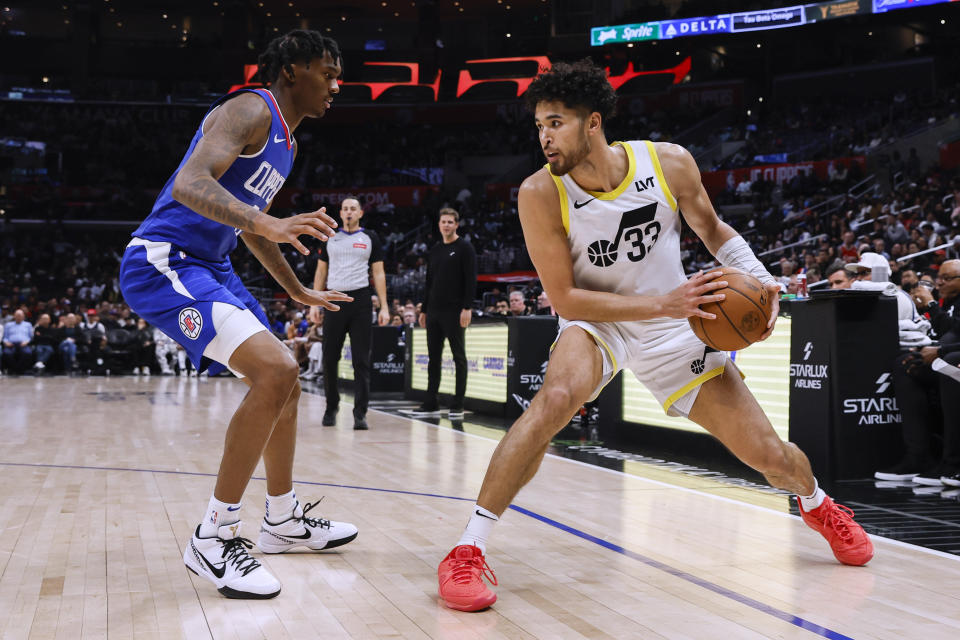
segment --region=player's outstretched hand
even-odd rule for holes
[[[689,278],[687,282],[673,290],[664,297],[664,315],[673,318],[686,318],[692,316],[697,316],[708,319],[715,319],[716,315],[700,309],[700,305],[712,302],[718,302],[725,299],[725,294],[716,294],[712,292],[727,286],[727,281],[715,279],[724,275],[720,270],[705,273],[701,271]]]
[[[269,228],[262,235],[274,242],[292,244],[302,255],[307,255],[310,251],[299,241],[299,236],[306,235],[325,241],[333,237],[337,224],[333,218],[327,215],[325,206],[315,211],[296,215],[285,218],[273,218]]]
[[[763,286],[771,298],[771,315],[768,321],[767,329],[759,338],[760,341],[767,339],[772,334],[776,320],[778,316],[780,304],[780,296],[781,288],[778,282],[769,282]]]
[[[341,292],[332,290],[321,291],[305,288],[295,295],[291,295],[292,299],[303,304],[315,307],[321,306],[325,308],[334,311],[339,310],[339,306],[333,303],[337,301],[344,301],[348,302],[353,301],[352,297]]]

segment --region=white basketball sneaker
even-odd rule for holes
[[[352,524],[309,517],[305,514],[319,504],[319,500],[303,507],[297,502],[291,517],[279,523],[271,523],[265,518],[262,523],[257,546],[265,553],[281,553],[299,546],[304,546],[312,550],[328,549],[344,545],[355,539],[358,534],[357,528]]]
[[[253,546],[251,541],[239,536],[240,522],[219,527],[217,537],[199,538],[199,525],[186,548],[183,558],[187,568],[195,574],[212,582],[221,594],[228,598],[243,599],[269,599],[279,594],[281,589],[279,581],[248,552]]]

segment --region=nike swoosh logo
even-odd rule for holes
[[[594,198],[590,198],[592,199],[586,201],[582,203],[575,201],[574,206],[575,209],[579,209],[596,199]]]
[[[284,538],[305,540],[311,538],[310,530],[306,528],[304,534],[299,535],[281,534],[276,534],[279,536]]]
[[[224,561],[219,568],[218,568],[207,560],[203,554],[198,551],[191,539],[191,546],[194,553],[209,569],[218,579],[222,579],[225,573],[226,562]]]
[[[495,519],[485,515],[478,510],[475,510],[476,515],[483,517],[487,519],[495,520]]]
[[[238,506],[236,508],[228,506],[227,510],[233,512],[238,510],[242,507]]]
[[[279,143],[287,141],[285,139],[275,135],[274,140],[275,143]]]

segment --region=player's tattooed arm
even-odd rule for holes
[[[265,102],[254,93],[245,93],[229,100],[209,114],[205,122],[205,129],[192,154],[175,178],[172,194],[174,198],[198,213],[228,226],[255,233],[262,232],[268,218],[254,207],[240,201],[217,182],[245,148],[262,145],[270,131],[271,113]]]

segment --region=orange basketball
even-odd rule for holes
[[[772,309],[772,297],[757,278],[740,270],[729,267],[724,267],[720,269],[724,274],[721,279],[728,283],[727,287],[710,292],[714,294],[724,293],[727,297],[722,301],[701,305],[702,310],[715,314],[716,318],[712,320],[691,315],[688,320],[695,334],[707,345],[721,351],[733,351],[742,349],[757,341],[765,331]]]

